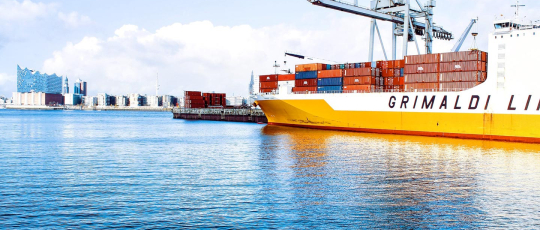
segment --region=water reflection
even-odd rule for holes
[[[287,139],[287,142],[275,141],[261,142],[261,149],[272,145],[277,158],[290,160],[292,196],[297,208],[305,210],[305,215],[332,218],[346,210],[347,215],[340,218],[354,222],[362,219],[360,226],[371,227],[393,227],[398,226],[413,227],[454,227],[463,228],[495,226],[524,227],[539,223],[538,215],[540,198],[537,192],[540,188],[539,145],[471,140],[360,133],[304,129],[276,126],[267,126],[262,129],[263,135],[279,140]],[[281,143],[280,147],[276,146],[276,142]],[[279,147],[284,151],[275,151]]]

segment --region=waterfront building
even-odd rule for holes
[[[167,108],[174,107],[176,106],[178,102],[178,98],[173,96],[168,95],[164,95],[163,97],[162,95],[162,106]]]
[[[63,90],[62,94],[69,94],[69,88],[68,79],[66,76],[64,79]]]
[[[104,93],[99,93],[101,94],[98,94],[97,98],[98,102],[98,106],[107,106],[111,105],[110,100],[110,99],[109,95],[108,95]]]
[[[41,92],[27,92],[23,93],[19,92],[13,92],[13,105],[40,106],[55,106],[64,104],[64,97],[60,94],[52,94]]]
[[[128,97],[121,95],[123,96],[116,96],[116,100],[115,98],[116,104],[118,106],[127,106],[129,105],[129,101]]]
[[[237,97],[226,97],[226,106],[229,106],[238,107],[242,106],[246,104],[246,99],[240,96],[235,96]]]
[[[142,106],[142,96],[139,94],[129,94],[129,106],[131,107],[135,107]]]
[[[82,79],[78,79],[74,84],[74,90],[73,88],[75,94],[80,94],[84,96],[87,96],[87,84],[86,82],[81,80]]]
[[[148,105],[152,107],[158,107],[162,106],[162,97],[160,96],[148,96]]]
[[[70,93],[72,94],[69,93],[65,94],[64,95],[64,104],[67,105],[81,105],[82,103],[82,95],[78,94]]]
[[[116,96],[109,95],[109,105],[111,106],[115,106],[116,104]]]
[[[84,98],[84,102],[87,107],[94,107],[98,105],[98,99],[97,97],[87,96],[82,97]]]
[[[58,76],[55,74],[50,75],[43,73],[43,74],[38,71],[32,70],[27,69],[29,68],[22,69],[17,64],[17,92],[21,93],[34,92],[42,92],[48,94],[62,94],[62,77]]]

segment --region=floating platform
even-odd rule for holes
[[[220,109],[208,108],[200,109],[178,108],[173,108],[173,119],[198,120],[225,121],[234,122],[264,123],[268,123],[268,120],[265,115],[263,111],[259,109]]]

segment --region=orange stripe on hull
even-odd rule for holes
[[[528,143],[540,143],[540,138],[524,137],[505,136],[489,135],[465,134],[454,133],[432,132],[416,131],[394,130],[374,129],[360,128],[340,127],[326,126],[304,125],[295,124],[275,123],[270,122],[267,124],[272,125],[285,126],[314,129],[329,130],[336,130],[358,132],[373,133],[386,134],[409,135],[419,136],[442,137],[452,138],[467,139],[487,140],[494,141],[519,142]]]

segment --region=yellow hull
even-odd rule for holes
[[[257,102],[268,118],[269,124],[324,129],[330,129],[365,132],[403,134],[463,138],[493,140],[514,141],[540,143],[540,116],[536,115],[512,114],[466,113],[405,112],[351,111],[336,111],[324,100],[261,100]]]

